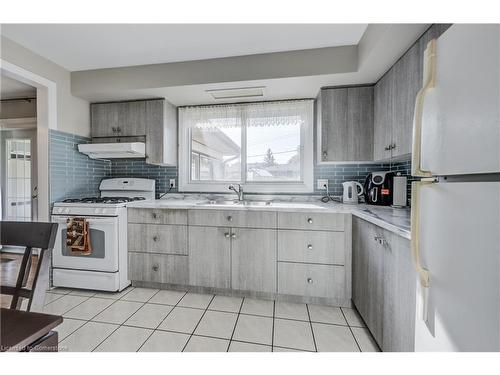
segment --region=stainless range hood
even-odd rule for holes
[[[145,158],[145,143],[141,142],[119,142],[117,143],[98,143],[82,144],[78,145],[79,152],[86,154],[89,158],[96,159],[104,159],[127,158]]]

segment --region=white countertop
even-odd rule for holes
[[[185,197],[181,198],[171,198],[151,201],[139,201],[127,204],[128,208],[187,209],[233,210],[285,211],[296,212],[319,212],[348,213],[372,223],[401,236],[407,239],[411,239],[410,224],[410,208],[405,208],[401,209],[397,208],[378,206],[364,204],[352,205],[333,202],[323,203],[321,201],[308,199],[303,201],[294,200],[290,201],[273,201],[271,205],[219,205],[209,204],[207,199]]]

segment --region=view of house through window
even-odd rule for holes
[[[190,167],[189,180],[194,183],[215,183],[232,182],[248,184],[256,183],[301,183],[304,179],[304,127],[311,125],[312,101],[299,100],[295,101],[271,102],[182,108],[181,126],[189,129],[190,153]]]

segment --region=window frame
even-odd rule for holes
[[[246,124],[242,124],[241,133],[241,175],[242,181],[218,181],[210,182],[205,180],[195,181],[191,180],[191,156],[192,152],[191,129],[183,126],[182,119],[182,111],[178,113],[179,136],[178,140],[179,152],[179,192],[202,192],[227,193],[230,184],[241,184],[245,192],[252,193],[310,193],[314,192],[313,176],[314,164],[313,156],[314,110],[314,100],[310,99],[300,99],[300,101],[306,101],[308,105],[307,111],[309,112],[308,117],[311,121],[306,121],[301,127],[300,133],[301,181],[284,181],[280,182],[268,181],[262,181],[254,182],[246,180],[247,174],[247,131]],[[249,105],[263,102],[250,102],[235,105]],[[226,106],[231,104],[220,104]]]

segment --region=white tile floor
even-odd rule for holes
[[[56,329],[59,333],[60,351],[99,351],[114,352],[123,351],[160,352],[199,351],[259,352],[302,351],[316,352],[341,351],[380,351],[355,309],[299,304],[186,292],[130,287],[119,293],[108,293],[55,288],[47,292],[45,312],[64,315],[64,322]]]

